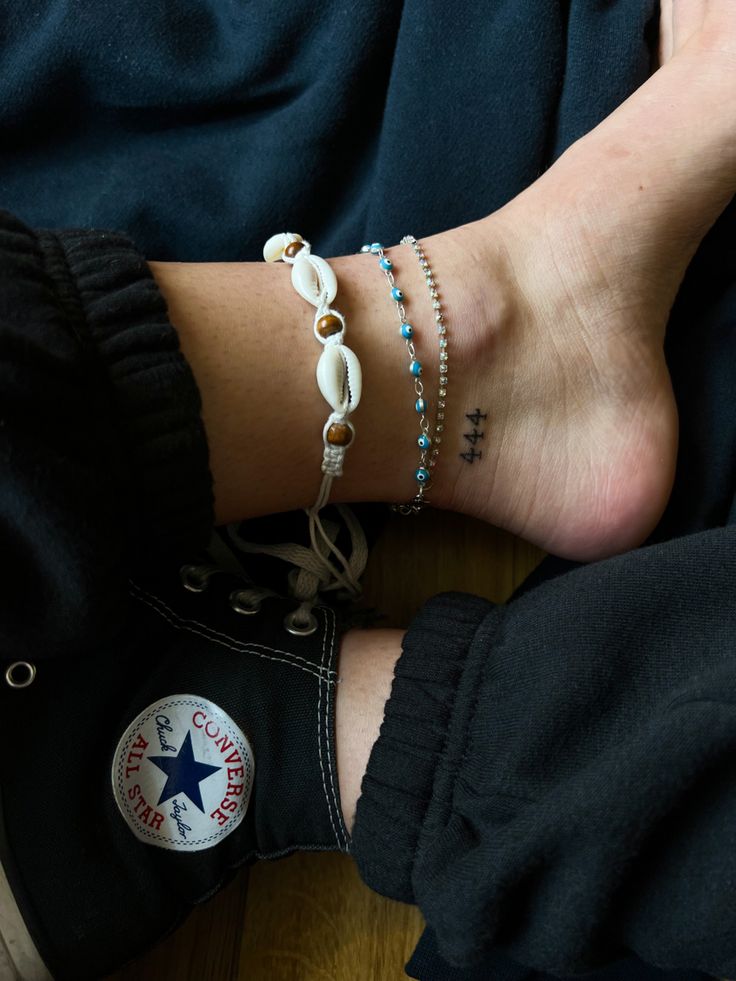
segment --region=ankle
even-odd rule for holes
[[[452,458],[463,451],[459,410],[468,403],[468,390],[476,388],[472,378],[480,373],[476,355],[489,320],[502,321],[508,316],[508,289],[500,287],[500,276],[490,269],[501,260],[486,257],[487,244],[473,223],[420,240],[434,275],[447,331],[441,335],[422,267],[408,245],[387,248],[398,286],[402,288],[407,319],[413,326],[416,355],[422,366],[422,381],[430,436],[435,440],[435,421],[439,427],[439,453],[426,498],[435,507],[452,508],[452,475],[458,462]],[[363,365],[364,397],[354,417],[359,434],[336,492],[338,500],[380,500],[399,503],[411,501],[419,488],[414,476],[421,459],[417,441],[420,429],[408,357],[399,330],[399,322],[382,273],[368,255],[332,260],[341,282],[342,308],[350,323],[349,341]],[[448,373],[440,373],[440,364],[447,364]],[[442,351],[447,354],[446,362],[439,361]]]
[[[464,229],[465,273],[458,277],[464,288],[451,317],[452,294],[447,297],[449,326],[454,324],[451,359],[458,386],[450,388],[444,441],[432,504],[473,516],[507,529],[547,549],[578,559],[592,559],[637,544],[654,525],[669,493],[674,456],[671,394],[662,357],[659,321],[634,313],[591,275],[577,277],[575,262],[549,262],[550,255],[563,256],[565,244],[529,227],[540,217],[535,209],[524,208],[524,213],[506,209]],[[559,267],[572,268],[575,281],[566,280]],[[523,222],[524,237],[515,233],[516,222]]]
[[[427,254],[444,249],[437,275],[442,284],[441,296],[447,324],[449,366],[443,440],[429,499],[438,508],[471,514],[475,509],[470,503],[470,488],[481,480],[486,501],[493,499],[499,451],[513,422],[513,379],[519,339],[524,318],[503,223],[491,216],[427,240]]]

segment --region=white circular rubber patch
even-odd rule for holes
[[[251,747],[242,731],[226,713],[211,701],[192,695],[172,695],[154,703],[137,716],[120,739],[113,759],[112,781],[115,800],[128,826],[141,841],[167,849],[181,851],[197,851],[212,847],[236,829],[246,814],[254,776],[254,759]]]

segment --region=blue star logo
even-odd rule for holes
[[[178,794],[185,794],[194,805],[204,814],[204,809],[199,784],[222,768],[196,761],[194,757],[191,740],[191,734],[188,730],[177,757],[159,756],[149,756],[148,759],[168,776],[156,806]]]

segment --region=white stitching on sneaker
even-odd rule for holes
[[[214,638],[222,638],[227,641],[238,646],[247,646],[249,651],[255,653],[253,649],[257,648],[279,654],[291,660],[303,662],[316,672],[319,670],[313,662],[301,656],[289,651],[285,651],[255,642],[240,641],[208,625],[191,618],[183,618],[178,614],[161,599],[143,588],[130,579],[129,583],[137,592],[146,596],[157,603],[177,620],[183,624],[195,624]],[[337,677],[337,672],[330,669],[325,669],[326,674]],[[143,598],[139,596],[135,598]]]
[[[246,645],[249,649],[258,648],[280,654],[289,659],[303,662],[313,668],[315,672],[319,670],[313,662],[301,656],[289,651],[285,651],[255,642],[249,642],[241,641],[212,627],[191,618],[184,618],[178,614],[160,598],[146,590],[131,579],[128,583],[138,592],[159,604],[166,611],[183,624],[194,624],[210,634],[214,638],[220,638],[240,646]],[[325,673],[337,677],[337,672],[330,669],[325,669]]]
[[[332,801],[328,792],[322,753],[322,714],[321,710],[322,700],[322,684],[324,663],[326,654],[327,628],[327,616],[325,619],[325,628],[323,636],[322,655],[320,665],[319,687],[318,692],[317,715],[317,731],[318,753],[319,762],[328,813],[333,832],[339,849],[343,850],[343,845],[338,834],[334,819]],[[327,699],[327,705],[329,705],[329,700]]]
[[[51,976],[38,952],[15,899],[1,863],[0,864],[0,942],[2,946],[0,953],[0,977],[5,978],[8,968],[7,959],[11,961],[9,967],[12,972],[10,978],[17,978],[26,981],[51,981]],[[3,955],[3,950],[7,952],[7,957]]]
[[[305,658],[262,645],[249,645],[194,620],[184,619],[174,612],[165,602],[130,580],[131,595],[140,602],[148,606],[175,628],[203,637],[211,642],[240,653],[251,653],[266,659],[287,664],[312,675],[318,679],[317,731],[319,764],[330,821],[339,851],[349,851],[349,839],[338,801],[334,781],[329,734],[329,687],[336,685],[337,671],[324,666],[327,648],[328,619],[331,619],[332,632],[330,647],[332,652],[336,635],[336,619],[334,611],[324,607],[325,621],[321,659],[319,669],[313,670],[286,658],[274,657],[262,651],[269,650],[308,663]],[[322,683],[326,684],[324,730],[331,794],[328,790],[322,753]],[[263,650],[254,650],[256,646]]]
[[[295,659],[307,664],[312,664],[304,658],[273,648],[239,641],[196,621],[182,618],[172,610],[159,598],[147,592],[131,581],[130,585],[134,588],[133,597],[149,607],[176,629],[186,631],[203,637],[211,642],[240,653],[248,653],[266,659],[286,664],[310,674],[321,680],[323,676],[322,668],[310,667],[295,663]],[[263,651],[270,651],[286,656],[277,658]],[[324,679],[328,684],[335,684],[335,680],[329,677]],[[327,670],[327,674],[334,675],[334,671]]]
[[[349,836],[344,821],[335,786],[330,745],[330,740],[329,717],[330,709],[329,688],[326,695],[325,736],[328,765],[328,770],[334,806],[338,824],[343,841],[343,846],[346,852],[349,850]],[[330,647],[331,655],[334,650],[334,646],[336,634],[336,619],[333,612],[332,621],[332,637],[330,643]]]

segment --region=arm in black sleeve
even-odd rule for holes
[[[440,953],[451,965],[473,964],[493,949],[535,969],[560,975],[589,970],[631,952],[662,968],[695,968],[730,978],[736,973],[736,907],[732,900],[736,858],[736,525],[678,539],[581,568],[538,586],[504,607],[454,593],[431,599],[407,632],[380,736],[373,750],[357,809],[352,849],[366,883],[381,893],[418,904],[436,934]]]
[[[125,582],[132,569],[165,554],[172,558],[207,544],[213,516],[212,495],[198,390],[166,314],[166,305],[141,254],[123,234],[86,229],[56,231],[31,229],[7,211],[0,211],[0,523],[4,568],[9,572],[3,590],[0,644],[19,658],[36,658],[94,647],[116,632],[124,615]]]

